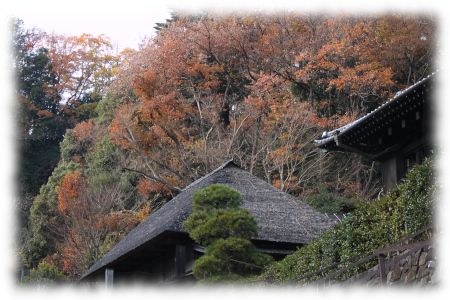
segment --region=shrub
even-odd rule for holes
[[[306,202],[318,210],[323,213],[347,213],[352,211],[359,206],[359,202],[355,199],[351,199],[340,196],[330,192],[326,188],[322,187],[319,189],[319,193],[312,195],[306,198]]]
[[[61,271],[55,266],[49,263],[44,262],[40,262],[38,266],[30,271],[29,275],[25,277],[25,282],[29,283],[38,284],[44,284],[55,283],[64,281],[65,276],[62,271]]]
[[[347,217],[340,223],[326,232],[319,238],[276,263],[271,265],[258,279],[273,282],[282,282],[296,279],[306,274],[336,263],[340,263],[356,255],[366,255],[379,248],[394,242],[404,236],[412,233],[432,223],[432,214],[433,210],[432,201],[435,188],[433,181],[432,162],[428,158],[423,164],[415,167],[408,173],[405,182],[393,189],[382,199],[364,205],[355,210],[351,216]],[[372,266],[368,264],[355,272]]]
[[[245,279],[247,275],[260,273],[263,268],[272,262],[272,258],[270,256],[257,252],[251,242],[247,239],[235,237],[230,237],[225,239],[219,239],[213,242],[207,249],[206,253],[196,261],[194,266],[193,271],[197,278],[210,281],[228,281],[240,279]]]

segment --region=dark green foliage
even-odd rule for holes
[[[251,242],[247,239],[236,237],[230,237],[225,239],[218,239],[209,246],[204,256],[200,257],[196,262],[194,266],[193,271],[197,278],[204,280],[213,281],[233,280],[242,279],[251,274],[259,274],[263,268],[272,262],[272,258],[270,256],[257,252]]]
[[[226,209],[224,210],[217,210],[209,213],[204,211],[196,211],[188,218],[184,224],[185,228],[190,234],[191,238],[201,245],[209,245],[215,240],[222,238],[226,238],[229,236],[238,237],[248,239],[255,235],[257,232],[256,222],[247,210],[239,209]]]
[[[129,208],[133,206],[137,200],[135,185],[137,184],[138,178],[138,174],[130,172],[122,171],[120,162],[122,154],[118,146],[112,143],[108,135],[107,135],[100,140],[85,154],[87,163],[87,168],[86,172],[90,186],[97,189],[112,185],[118,185],[123,192],[128,196],[127,203],[124,203],[125,207]]]
[[[37,267],[31,270],[29,275],[25,277],[25,282],[35,284],[47,284],[56,283],[64,281],[65,276],[57,267],[51,264],[45,262],[41,262]]]
[[[106,125],[110,123],[114,117],[116,109],[126,102],[124,99],[135,99],[136,97],[133,92],[130,91],[129,95],[118,95],[114,96],[110,94],[105,95],[97,104],[95,108],[95,112],[97,116],[97,120],[99,125]]]
[[[48,179],[59,160],[59,145],[65,131],[69,124],[67,119],[60,111],[60,98],[58,94],[49,92],[58,82],[57,78],[52,69],[52,63],[45,48],[38,49],[33,46],[39,35],[34,31],[25,30],[21,20],[14,20],[13,27],[14,67],[16,78],[16,117],[18,128],[17,144],[18,160],[17,179],[18,183],[20,235],[19,239],[23,245],[29,225],[29,216],[32,200],[38,193],[40,188]]]
[[[54,251],[59,236],[55,232],[61,222],[61,216],[58,214],[57,207],[58,198],[56,188],[66,173],[77,169],[81,166],[72,162],[67,163],[61,162],[55,169],[45,185],[42,186],[38,195],[34,201],[30,211],[30,226],[27,241],[22,250],[22,257],[26,266],[35,267],[39,261]]]
[[[432,220],[432,215],[428,213],[423,213],[430,211],[433,206],[433,197],[436,187],[433,183],[434,177],[432,165],[430,160],[427,160],[424,164],[417,166],[407,174],[405,183],[400,186],[399,190],[402,200],[405,204],[404,210],[405,212],[405,222],[406,230],[413,232],[420,229],[425,224],[431,224]]]
[[[363,205],[357,209],[348,217],[314,241],[298,250],[281,261],[271,265],[269,269],[261,275],[259,279],[275,282],[282,282],[298,278],[306,274],[332,264],[342,262],[356,255],[367,255],[378,248],[389,244],[432,223],[434,185],[431,160],[427,159],[424,164],[413,168],[408,175],[405,182],[389,192],[386,196],[379,200]],[[365,269],[372,265],[368,264],[355,272]]]
[[[193,211],[201,211],[210,212],[214,210],[222,209],[227,208],[238,208],[242,202],[240,194],[235,190],[223,184],[213,184],[209,186],[196,192],[193,197]]]
[[[96,108],[98,104],[97,102],[93,103],[85,103],[78,106],[75,111],[75,115],[77,120],[81,122],[82,121],[87,121],[85,120],[96,118],[98,115],[96,109]]]
[[[170,12],[170,18],[165,20],[165,22],[161,22],[155,23],[155,26],[153,27],[158,33],[164,29],[170,26],[170,24],[178,20],[178,18],[179,18],[175,12]]]
[[[61,157],[62,161],[66,162],[67,163],[71,161],[74,155],[79,154],[77,155],[81,155],[81,148],[76,141],[73,135],[73,131],[70,129],[68,129],[65,135],[63,140],[60,144]]]
[[[245,278],[251,275],[259,274],[263,268],[273,261],[272,257],[258,252],[249,239],[257,233],[257,227],[256,222],[249,212],[238,207],[242,201],[239,192],[223,184],[214,184],[196,192],[193,196],[193,212],[184,223],[185,229],[196,242],[207,247],[205,255],[196,261],[193,268],[193,274],[198,279],[211,282],[218,281],[234,281]]]
[[[306,202],[318,210],[323,213],[347,213],[353,211],[359,204],[356,199],[349,199],[330,192],[325,187],[319,188],[319,193],[310,196],[306,198]]]

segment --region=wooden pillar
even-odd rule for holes
[[[186,265],[186,246],[184,245],[176,245],[175,250],[175,268],[176,278],[179,279],[183,277],[185,273]]]
[[[20,282],[24,282],[24,280],[27,274],[27,272],[26,268],[22,266],[20,270]]]
[[[378,257],[378,265],[380,276],[380,283],[382,284],[386,284],[387,278],[386,268],[385,261],[385,255],[383,254],[379,254]]]
[[[109,288],[113,287],[114,275],[114,270],[112,269],[106,268],[105,271],[105,284],[107,288]]]
[[[383,184],[383,189],[385,193],[392,187],[396,185],[398,181],[398,167],[399,159],[398,159],[396,154],[392,154],[389,158],[384,159],[381,163],[381,168]]]

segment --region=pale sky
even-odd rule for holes
[[[87,14],[35,14],[28,12],[18,13],[16,16],[24,21],[26,28],[38,27],[48,33],[52,33],[70,35],[79,35],[83,33],[89,33],[95,35],[104,34],[110,38],[113,45],[120,50],[127,48],[133,48],[137,49],[139,44],[144,38],[153,36],[155,32],[154,27],[156,23],[163,22],[170,17],[170,9],[161,5],[150,7],[144,11],[135,12],[131,14],[120,14],[116,13],[104,14],[93,13]]]

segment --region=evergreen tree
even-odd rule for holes
[[[37,42],[40,38],[40,33],[32,30],[25,30],[21,20],[14,20],[13,27],[14,66],[17,80],[16,98],[17,102],[17,118],[19,127],[18,142],[18,150],[20,159],[18,160],[19,200],[19,205],[21,236],[23,240],[28,222],[29,211],[34,198],[38,193],[40,188],[47,180],[59,160],[59,144],[68,125],[67,118],[60,112],[60,96],[52,89],[58,82],[57,78],[52,69],[52,63],[48,55],[47,49],[37,47]]]
[[[195,263],[193,269],[194,276],[200,280],[209,281],[238,280],[261,272],[263,268],[272,262],[272,257],[258,252],[249,239],[257,233],[257,225],[255,220],[249,212],[239,207],[242,202],[240,193],[225,184],[213,184],[196,192],[193,197],[193,212],[184,223],[185,228],[193,240],[202,245],[207,246],[205,255],[198,259]]]

